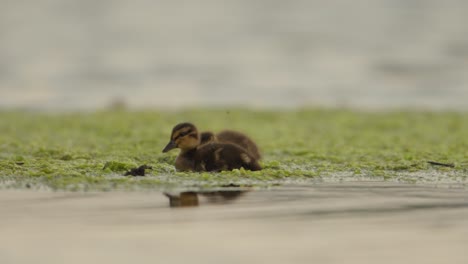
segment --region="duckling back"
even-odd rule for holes
[[[212,142],[216,142],[217,140],[216,136],[212,132],[208,131],[205,131],[200,133],[200,145],[201,145]]]
[[[194,158],[195,171],[223,171],[243,168],[249,170],[256,171],[262,169],[257,160],[246,150],[232,143],[227,143],[212,142],[202,145],[198,148]]]
[[[216,137],[219,142],[226,142],[233,143],[243,148],[249,152],[252,157],[256,159],[256,160],[261,159],[261,156],[258,148],[254,141],[244,134],[236,131],[228,130],[224,130],[217,134]]]

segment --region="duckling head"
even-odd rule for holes
[[[200,144],[205,144],[211,142],[215,142],[217,139],[214,133],[207,131],[200,133]]]
[[[194,149],[200,144],[199,134],[197,128],[193,124],[189,123],[180,123],[174,127],[171,134],[170,141],[163,150],[163,152],[167,152],[175,148],[179,148],[183,151]]]

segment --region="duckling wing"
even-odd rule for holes
[[[228,168],[225,164],[225,159],[220,158],[220,153],[223,149],[222,144],[215,143],[211,142],[200,146],[199,147],[194,158],[194,163],[195,171],[218,171],[225,170]]]
[[[216,135],[216,137],[219,142],[223,142],[232,143],[237,145],[243,148],[249,152],[251,156],[258,160],[262,157],[261,156],[258,148],[255,142],[246,135],[240,132],[236,131],[229,130],[225,130],[220,132]]]
[[[218,171],[238,169],[242,167],[249,170],[260,170],[261,168],[257,160],[244,149],[236,145],[228,143],[210,143],[198,148],[195,160],[195,170],[200,171]]]
[[[200,133],[200,144],[202,145],[207,143],[214,142],[216,141],[216,137],[213,132],[207,131],[205,131]]]

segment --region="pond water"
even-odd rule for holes
[[[465,187],[457,185],[422,185],[375,182],[358,183],[295,185],[265,189],[243,188],[226,188],[215,190],[175,190],[143,192],[75,193],[54,192],[0,191],[0,263],[153,263],[257,263],[261,261],[270,263],[466,263],[466,250],[468,242],[468,193]]]

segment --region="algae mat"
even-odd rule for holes
[[[240,109],[192,109],[184,111],[168,112],[146,111],[105,111],[82,113],[39,113],[15,111],[0,112],[0,180],[2,188],[18,188],[82,190],[146,189],[150,188],[169,189],[179,187],[204,188],[231,185],[268,187],[273,185],[291,183],[372,180],[398,181],[424,183],[447,183],[466,184],[468,172],[468,113],[400,111],[375,113],[343,110],[312,109],[289,111],[259,111]],[[177,173],[173,166],[177,150],[167,154],[160,153],[169,138],[170,131],[175,124],[184,121],[194,122],[200,130],[218,131],[225,128],[234,129],[246,132],[257,142],[263,153],[263,171],[253,172],[241,170],[219,173]],[[154,168],[144,177],[126,177],[122,175],[129,169],[146,163]],[[433,165],[427,162],[432,161],[453,164],[453,167]]]

